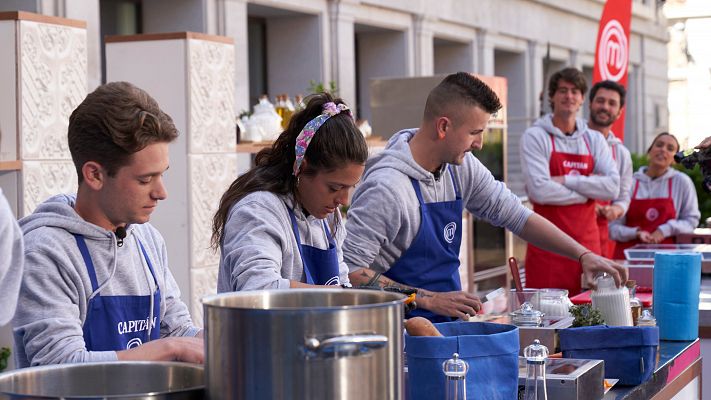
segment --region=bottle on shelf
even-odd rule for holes
[[[547,400],[547,393],[545,369],[549,352],[547,346],[540,344],[539,340],[535,339],[533,343],[524,349],[523,354],[526,359],[526,378],[525,385],[524,400]]]

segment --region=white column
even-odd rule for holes
[[[147,91],[173,119],[181,135],[170,147],[170,171],[166,175],[166,184],[169,196],[158,208],[151,221],[166,239],[171,269],[180,287],[183,299],[190,307],[193,319],[197,325],[202,325],[202,307],[199,300],[205,295],[215,293],[219,258],[219,254],[209,249],[212,219],[223,193],[235,177],[237,166],[234,114],[234,47],[231,38],[184,32],[175,34],[150,35],[150,39],[136,39],[128,41],[120,37],[108,38],[106,47],[108,80],[127,80]]]
[[[355,62],[355,47],[354,16],[357,5],[351,0],[331,0],[329,3],[329,21],[330,25],[329,30],[330,36],[330,68],[332,80],[335,81],[339,90],[339,94],[347,104],[354,106],[356,97]]]
[[[249,110],[251,105],[249,103],[249,69],[247,19],[247,2],[244,0],[224,0],[218,3],[217,12],[217,34],[232,38],[234,42],[235,52],[234,68],[235,72],[234,80],[235,84],[234,97],[235,117],[242,110]]]
[[[541,109],[541,101],[539,96],[543,96],[545,102],[548,97],[544,87],[543,74],[543,59],[545,56],[545,47],[532,40],[528,42],[527,51],[527,64],[526,68],[527,72],[528,92],[526,103],[526,117],[534,119],[540,115]]]
[[[488,32],[482,28],[477,31],[477,68],[476,73],[481,75],[490,76],[495,75],[494,58],[494,46]]]
[[[87,37],[86,24],[82,21],[25,13],[9,13],[6,21],[1,21],[3,36],[0,40],[0,47],[5,56],[0,57],[4,72],[1,94],[0,129],[2,129],[2,160],[20,160],[22,171],[15,180],[19,186],[3,188],[8,197],[14,197],[19,217],[32,213],[38,204],[55,194],[76,192],[77,178],[68,148],[67,131],[69,117],[74,108],[83,100],[87,93]]]
[[[434,45],[433,18],[429,16],[420,14],[413,14],[413,40],[414,62],[414,76],[431,76],[434,72]]]

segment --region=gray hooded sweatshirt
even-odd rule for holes
[[[526,191],[532,202],[545,205],[569,205],[586,203],[589,199],[612,200],[619,196],[620,184],[620,176],[605,138],[599,132],[589,129],[584,119],[576,118],[576,131],[569,136],[553,125],[552,114],[547,114],[539,119],[524,132],[520,144],[520,152]],[[551,136],[555,142],[556,151],[566,153],[583,155],[592,154],[594,161],[594,170],[590,176],[577,175],[566,175],[564,184],[558,183],[551,179],[549,166],[552,149]]]
[[[658,227],[663,234],[665,238],[682,233],[691,233],[698,225],[700,217],[697,194],[692,180],[687,175],[672,168],[668,169],[663,175],[653,179],[645,173],[648,167],[643,165],[633,176],[633,182],[630,189],[630,197],[634,191],[637,181],[639,184],[636,195],[636,199],[669,198],[669,180],[673,181],[671,195],[676,213],[676,218],[667,221]],[[626,215],[619,219],[612,222],[609,228],[611,239],[622,242],[629,241],[635,239],[638,228],[626,226]]]
[[[632,183],[632,162],[630,153],[621,140],[615,136],[613,132],[610,131],[607,137],[607,142],[610,148],[613,159],[615,161],[620,177],[620,189],[617,197],[612,201],[612,205],[616,205],[622,208],[625,214],[629,206],[631,193],[630,190]]]
[[[15,311],[22,275],[24,260],[22,233],[19,227],[16,218],[0,188],[0,256],[0,299],[0,325],[3,325],[10,321]]]
[[[411,245],[420,228],[420,207],[410,177],[419,181],[424,203],[455,201],[455,190],[452,179],[456,180],[465,208],[474,215],[497,226],[507,228],[516,234],[520,233],[532,212],[523,206],[519,198],[506,188],[505,184],[496,180],[487,168],[471,154],[467,153],[462,164],[444,166],[438,178],[415,162],[410,150],[409,141],[417,133],[417,129],[399,131],[389,141],[385,149],[368,160],[363,178],[355,190],[347,216],[346,229],[347,233],[343,251],[345,260],[351,272],[367,267],[379,272],[386,272]]]
[[[301,206],[295,203],[291,195],[284,196],[265,191],[249,193],[231,208],[224,229],[218,280],[218,293],[247,290],[286,289],[290,288],[290,280],[305,282],[306,280],[300,253],[287,208],[293,208],[302,246],[306,245],[325,250],[329,245],[327,233],[324,227],[324,221],[334,236],[339,264],[339,276],[340,284],[349,284],[348,269],[343,260],[342,245],[346,234],[339,210],[324,219],[318,219],[311,215],[306,216]]]
[[[180,291],[168,267],[166,246],[159,232],[148,223],[127,226],[127,235],[122,246],[118,248],[115,234],[86,221],[74,211],[75,196],[57,195],[40,204],[34,213],[20,220],[25,242],[25,270],[16,314],[13,320],[13,330],[16,350],[15,359],[18,367],[65,363],[111,361],[118,359],[115,351],[87,351],[82,330],[87,314],[88,300],[94,296],[88,271],[73,234],[80,234],[84,236],[95,268],[100,294],[104,296],[127,295],[151,295],[155,290],[155,283],[138,245],[138,239],[143,244],[152,264],[161,295],[160,314],[160,336],[195,336],[200,330],[193,325],[186,305],[180,300]]]

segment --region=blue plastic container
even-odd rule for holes
[[[564,358],[589,359],[604,360],[605,378],[614,379],[619,379],[618,385],[638,385],[648,380],[655,369],[657,348],[659,344],[659,327],[626,327],[601,325],[597,326],[562,329],[559,333],[560,343]]]
[[[653,298],[653,312],[660,330],[660,339],[665,340],[674,340],[687,341],[696,339],[698,335],[699,314],[698,310],[701,272],[701,253],[671,253],[657,252],[655,256]]]
[[[452,357],[453,353],[458,353],[460,358],[470,363],[466,379],[467,399],[482,400],[505,400],[516,399],[518,387],[518,369],[519,331],[517,327],[510,325],[487,323],[465,322],[458,321],[434,324],[444,337],[416,337],[405,334],[405,351],[407,355],[408,375],[408,400],[427,400],[444,398],[445,389],[445,378],[441,364]]]

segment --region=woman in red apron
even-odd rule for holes
[[[526,287],[543,288],[551,287],[567,289],[571,295],[580,294],[582,268],[579,262],[541,249],[529,243],[526,256]],[[534,203],[534,211],[547,219],[582,245],[596,254],[600,254],[600,240],[596,222],[595,200],[589,199],[586,203],[562,206],[558,205],[544,205]],[[550,135],[552,150],[549,163],[550,176],[559,176],[571,174],[591,175],[594,169],[594,161],[588,141],[583,137],[589,154],[574,154],[557,151],[554,138]]]
[[[663,225],[669,225],[670,221],[680,219],[674,225],[679,228],[691,231],[698,223],[699,216],[695,190],[689,179],[670,168],[673,162],[673,156],[679,149],[678,141],[674,136],[668,133],[662,133],[656,137],[648,151],[648,166],[642,168],[635,174],[630,205],[626,216],[619,222],[620,226],[611,225],[611,237],[617,240],[613,257],[617,259],[624,259],[624,249],[641,243],[652,244],[664,243],[669,244],[674,243],[674,236],[679,230],[659,229]],[[681,192],[680,199],[689,204],[675,204],[674,191]],[[675,185],[681,186],[676,190]]]

